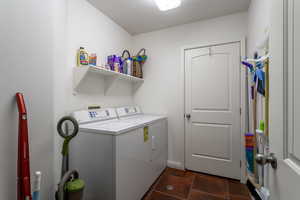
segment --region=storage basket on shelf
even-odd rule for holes
[[[143,78],[143,72],[142,68],[147,59],[146,52],[147,51],[143,48],[136,54],[137,55],[133,57],[133,76],[141,78]]]

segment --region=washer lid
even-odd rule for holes
[[[98,133],[111,134],[117,134],[125,132],[128,130],[130,130],[134,129],[135,125],[130,123],[124,122],[119,121],[121,120],[110,120],[106,122],[99,122],[84,124],[80,125],[80,129],[81,131]]]
[[[166,117],[165,116],[157,115],[143,115],[143,114],[136,117],[135,117],[119,120],[118,119],[114,120],[110,120],[102,122],[97,122],[84,124],[80,125],[80,129],[81,131],[97,133],[108,134],[116,135],[128,132],[129,131],[149,125],[159,120],[166,119]]]
[[[117,116],[116,112],[114,108],[107,108],[103,109],[85,110],[75,112],[71,115],[78,121],[79,124],[83,124],[88,123],[99,121],[103,121],[117,118]]]

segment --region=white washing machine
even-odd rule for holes
[[[167,153],[168,149],[167,138],[167,121],[166,117],[157,115],[144,115],[138,107],[134,106],[129,106],[116,109],[110,108],[90,111],[79,111],[72,114],[79,123],[80,132],[70,145],[70,167],[76,169],[80,172],[80,176],[86,183],[84,198],[86,200],[140,200],[154,182],[165,168],[167,163]]]

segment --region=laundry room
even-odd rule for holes
[[[29,0],[25,1],[3,0],[0,4],[0,34],[1,54],[0,83],[1,87],[0,120],[0,199],[7,200],[180,200],[296,200],[299,195],[295,186],[300,182],[300,154],[297,129],[297,77],[296,58],[298,25],[296,21],[300,7],[295,0],[102,0],[57,0],[45,1]]]

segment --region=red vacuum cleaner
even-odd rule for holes
[[[28,134],[27,115],[25,103],[23,96],[23,94],[17,92],[16,97],[19,113],[19,128],[18,149],[18,167],[17,172],[18,176],[17,191],[17,200],[32,200],[31,192],[30,175],[30,166],[29,151]]]

